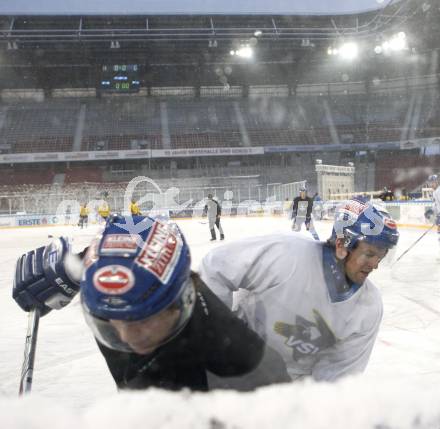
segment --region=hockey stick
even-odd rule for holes
[[[29,313],[28,325],[25,343],[24,357],[20,380],[19,395],[20,396],[30,392],[32,387],[33,373],[34,364],[36,349],[38,330],[39,325],[40,311],[34,307]]]
[[[309,229],[310,234],[311,234],[314,239],[314,240],[319,241],[320,241],[319,235],[317,233],[315,229]]]
[[[427,230],[406,250],[397,258],[391,266],[392,267],[407,253],[421,240],[424,236],[432,230],[435,225],[435,223]]]

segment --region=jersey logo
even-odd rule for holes
[[[111,265],[98,269],[93,276],[93,283],[96,289],[108,295],[119,295],[123,294],[132,288],[134,284],[134,277],[131,270],[121,265]]]
[[[180,237],[173,233],[169,226],[158,221],[155,221],[145,244],[135,262],[156,277],[163,283],[167,283],[173,273],[179,259],[183,247],[183,243]]]
[[[100,254],[105,255],[115,255],[128,254],[130,255],[136,253],[137,249],[137,244],[136,239],[132,236],[128,234],[110,234],[105,237],[100,249]]]
[[[284,322],[276,322],[274,325],[274,331],[286,338],[285,345],[292,348],[292,357],[295,362],[308,355],[316,355],[320,350],[328,348],[332,346],[336,343],[336,338],[326,322],[317,310],[313,310],[313,315],[316,322],[311,322],[300,316],[296,316],[296,325],[288,324]]]
[[[298,204],[298,215],[303,215],[305,216],[309,205],[308,201],[299,201]]]

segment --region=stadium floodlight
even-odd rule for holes
[[[329,47],[327,51],[327,54],[331,56],[335,56],[339,54],[339,49],[337,48]]]
[[[375,45],[374,52],[379,55],[380,54],[383,52],[383,47],[379,45],[377,45],[376,47]]]
[[[375,51],[377,54],[402,51],[408,49],[407,38],[405,32],[399,32],[383,42],[381,46],[376,46]]]
[[[337,48],[329,47],[327,50],[327,54],[331,56],[337,56],[344,60],[353,60],[358,57],[359,51],[358,45],[354,42],[346,42],[341,45]]]
[[[399,32],[399,33],[395,35],[390,39],[389,44],[390,49],[394,51],[401,51],[406,49],[407,48],[407,44],[406,35],[404,32]]]
[[[243,58],[248,58],[246,59],[252,58],[254,52],[252,48],[250,46],[246,45],[244,45],[237,50],[235,51],[235,55],[236,55]]]
[[[341,58],[347,60],[352,60],[358,57],[359,50],[357,44],[353,42],[348,42],[341,45],[338,51]]]

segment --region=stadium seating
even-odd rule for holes
[[[393,189],[399,188],[400,189],[404,188],[410,191],[414,189],[426,180],[426,179],[433,171],[437,171],[440,164],[440,155],[427,157],[412,153],[409,154],[396,151],[390,152],[382,153],[380,157],[377,157],[375,170],[376,174],[376,187],[379,189],[384,186]]]
[[[18,153],[35,152],[70,151],[72,147],[74,133],[78,116],[79,104],[77,100],[72,100],[70,102],[55,100],[40,102],[20,102],[15,104],[5,105],[2,109],[3,123],[0,129],[0,140],[8,143],[12,145],[12,152]]]
[[[67,151],[77,150],[90,151],[109,150],[202,148],[244,146],[297,145],[340,143],[344,144],[395,141],[408,138],[437,137],[440,132],[440,116],[433,100],[423,93],[405,97],[395,96],[338,95],[330,97],[288,97],[212,98],[196,98],[114,97],[99,99],[49,99],[42,101],[24,101],[4,103],[0,109],[0,142],[13,153]],[[408,117],[409,106],[413,106],[412,114]]]
[[[21,186],[27,186],[27,184],[37,185],[41,185],[52,184],[53,178],[55,174],[52,170],[46,168],[44,169],[22,169],[18,170],[13,168],[2,168],[0,171],[0,187],[2,186],[7,188],[10,187],[14,187],[14,189],[18,189]]]
[[[77,183],[92,182],[102,182],[102,169],[92,166],[90,167],[73,167],[65,169],[65,176],[64,183],[67,184]]]

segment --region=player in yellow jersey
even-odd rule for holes
[[[102,218],[105,222],[106,222],[110,214],[110,208],[107,202],[105,200],[102,205],[100,205],[98,209],[98,213]]]
[[[86,206],[85,204],[81,204],[80,208],[79,221],[78,226],[80,226],[82,230],[83,229],[85,223],[86,228],[88,225],[88,220],[89,210]]]
[[[130,208],[130,212],[132,216],[136,215],[137,216],[141,215],[141,213],[138,205],[135,199],[133,198],[131,201]]]

